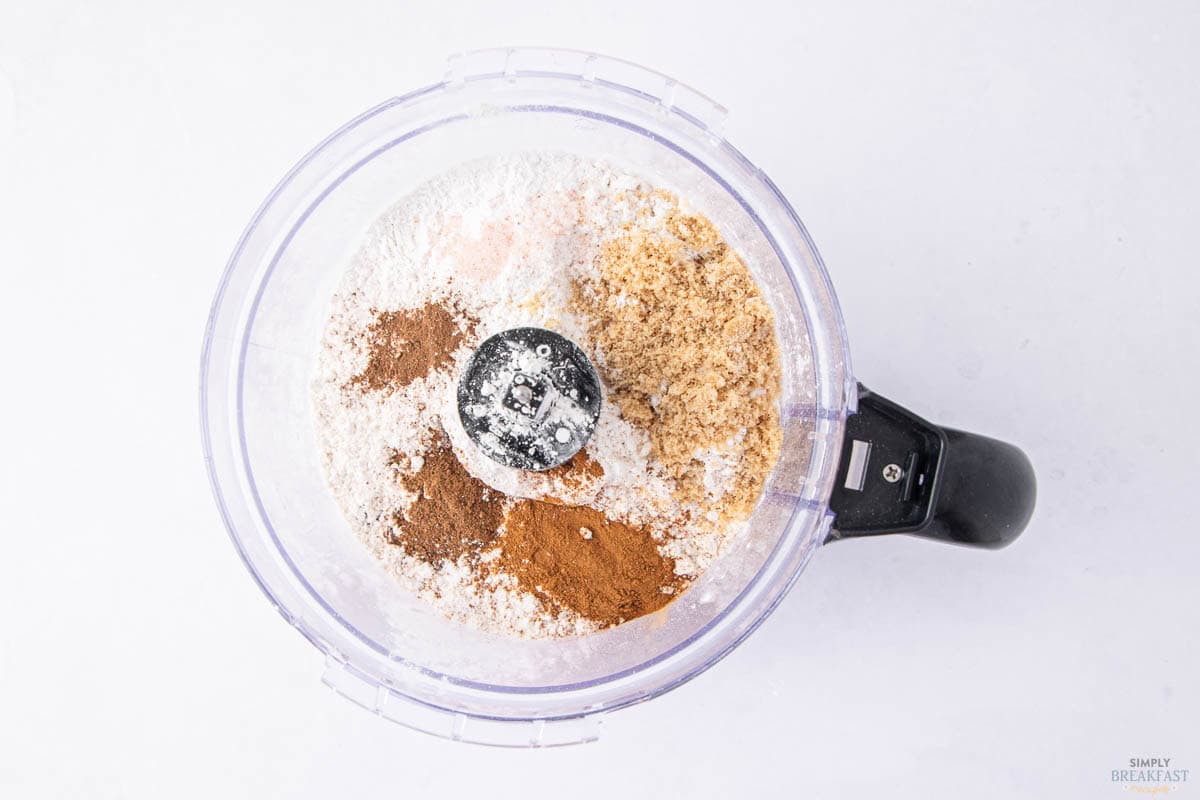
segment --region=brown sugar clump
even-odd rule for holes
[[[660,609],[669,603],[687,583],[675,574],[673,559],[660,555],[649,530],[614,521],[595,509],[555,505],[537,501],[519,501],[509,509],[495,567],[516,578],[521,587],[554,607],[568,609],[606,628]]]
[[[351,380],[351,384],[361,386],[370,391],[379,391],[399,389],[451,363],[452,355],[472,333],[477,321],[469,316],[459,314],[440,304],[428,303],[419,309],[376,312],[376,319],[367,330],[368,362],[363,372]]]
[[[480,552],[496,538],[498,529],[504,518],[504,497],[467,472],[447,443],[439,441],[426,453],[420,469],[401,478],[403,485],[418,496],[405,512],[394,517],[395,533],[392,542],[401,546],[410,555],[434,565],[468,555],[474,560]]]
[[[675,478],[679,501],[703,503],[705,467],[695,453],[710,447],[726,453],[732,440],[741,454],[730,491],[720,499],[722,518],[743,517],[752,510],[780,453],[780,429],[777,404],[781,381],[774,317],[747,267],[706,218],[682,213],[673,197],[659,194],[673,201],[660,231],[629,225],[624,233],[606,244],[596,262],[596,272],[576,280],[574,307],[586,318],[601,355],[601,369],[611,395],[626,420],[649,431],[653,454]]]

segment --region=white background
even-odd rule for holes
[[[0,431],[0,796],[16,798],[515,797],[1124,797],[1109,775],[1133,756],[1168,756],[1197,773],[1173,797],[1200,796],[1200,665],[1198,364],[1200,319],[1200,7],[1194,2],[690,2],[359,2],[181,3],[0,0]],[[996,554],[898,537],[826,547],[779,610],[745,645],[709,672],[667,696],[610,717],[600,744],[549,751],[501,751],[440,741],[371,716],[320,685],[321,656],[269,607],[235,555],[211,501],[199,448],[196,383],[202,327],[223,263],[263,195],[310,146],[348,118],[390,96],[439,79],[448,52],[498,44],[550,44],[596,50],[653,66],[705,91],[731,108],[729,137],[783,187],[811,231],[840,291],[859,378],[931,419],[1019,442],[1040,472],[1039,509],[1023,540]]]

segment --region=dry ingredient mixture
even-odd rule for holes
[[[773,315],[745,264],[712,223],[674,196],[606,164],[563,154],[529,153],[472,162],[429,182],[395,206],[373,226],[334,299],[312,387],[318,438],[330,487],[357,535],[397,580],[452,618],[494,632],[528,636],[576,635],[607,628],[659,610],[681,594],[744,526],[780,453],[780,369]],[[569,462],[543,473],[500,466],[481,453],[463,431],[456,409],[455,383],[475,346],[494,333],[525,325],[552,329],[577,343],[597,367],[605,394],[599,422],[589,444]]]

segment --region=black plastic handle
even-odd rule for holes
[[[907,533],[960,544],[991,548],[1002,548],[1017,538],[1031,518],[1036,498],[1036,480],[1031,463],[1019,448],[987,437],[936,426],[859,385],[858,413],[848,416],[841,460],[830,505],[836,516],[828,540],[896,533]]]

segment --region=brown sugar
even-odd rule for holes
[[[553,607],[571,610],[603,627],[610,627],[663,608],[687,583],[674,573],[674,560],[660,554],[649,530],[609,519],[605,514],[592,508],[563,506],[528,500],[514,503],[505,517],[505,532],[499,541],[501,553],[492,566],[516,578],[521,588],[535,595]]]
[[[428,303],[420,308],[409,310],[376,312],[375,321],[367,328],[368,362],[363,372],[351,380],[351,384],[361,386],[370,391],[381,391],[399,389],[451,363],[452,355],[472,333],[477,321],[440,304]]]
[[[400,545],[408,554],[434,565],[447,561],[455,561],[465,554],[475,559],[479,552],[493,541],[504,518],[504,496],[469,474],[446,442],[439,440],[424,455],[420,469],[401,478],[403,485],[418,496],[405,512],[394,517],[395,532],[393,543]]]
[[[741,517],[751,512],[779,455],[781,443],[777,404],[780,388],[779,352],[774,330],[774,316],[746,266],[706,218],[682,213],[670,195],[661,195],[672,200],[662,231],[629,225],[624,233],[606,244],[596,262],[597,274],[576,281],[574,308],[585,316],[602,357],[600,366],[611,397],[626,420],[649,431],[653,454],[676,480],[676,495],[682,503],[705,501],[704,465],[695,454],[709,447],[724,451],[732,440],[742,453],[731,489],[720,501],[721,518]]]

